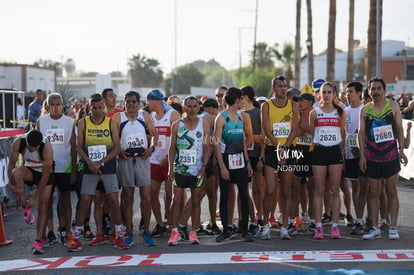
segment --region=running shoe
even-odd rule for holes
[[[181,239],[180,232],[179,234],[178,230],[172,230],[170,237],[168,241],[168,245],[171,246],[176,246]]]
[[[148,230],[147,232],[144,232],[143,235],[144,245],[147,246],[155,246],[155,243],[151,236],[151,234]]]
[[[59,239],[61,243],[63,246],[67,246],[67,234],[66,230],[60,230],[59,233]]]
[[[310,221],[310,217],[308,213],[306,212],[304,213],[302,213],[302,215],[301,219],[302,223],[309,223]]]
[[[200,242],[198,236],[198,232],[197,232],[194,230],[190,232],[189,236],[189,240],[190,244],[199,244]]]
[[[271,227],[279,227],[279,224],[277,220],[276,222],[276,218],[273,216],[272,215],[269,219],[269,223]]]
[[[324,213],[322,217],[322,223],[330,223],[332,220],[332,216],[331,216],[326,213]]]
[[[36,240],[33,244],[31,248],[32,248],[32,253],[35,254],[43,254],[44,252],[42,248],[42,243]]]
[[[389,225],[386,223],[382,223],[380,228],[381,232],[387,232],[385,231],[389,230]]]
[[[23,208],[23,218],[26,224],[29,225],[33,224],[35,222],[35,218],[31,213],[31,209],[29,208]]]
[[[331,239],[337,239],[341,238],[341,236],[339,230],[337,226],[332,226],[330,232],[331,230],[330,235]]]
[[[53,231],[49,231],[47,237],[49,245],[52,245],[57,243],[57,240],[56,236]]]
[[[283,227],[281,227],[280,234],[280,238],[283,240],[290,240],[291,238],[291,236],[290,236],[287,228]]]
[[[67,248],[69,252],[74,252],[78,251],[82,249],[82,245],[79,239],[75,238],[71,235],[68,236]]]
[[[104,235],[100,234],[97,234],[94,239],[89,242],[90,247],[91,246],[94,246],[106,243],[106,239],[105,239]]]
[[[344,220],[346,216],[344,213],[340,212],[339,217],[340,220]],[[332,213],[331,214],[332,216]]]
[[[139,226],[139,230],[141,235],[144,233],[145,229],[144,220],[141,218]]]
[[[214,235],[218,235],[222,233],[222,232],[217,225],[218,224],[213,224],[211,227],[211,231]]]
[[[352,227],[353,223],[353,218],[351,214],[347,214],[345,218],[345,225],[348,227]]]
[[[251,225],[250,223],[249,230],[249,235],[250,235],[254,238],[256,238],[259,234],[260,230],[260,226],[254,223],[252,223]]]
[[[390,227],[388,231],[389,235],[389,239],[392,240],[399,240],[400,236],[399,238],[398,230],[394,227]]]
[[[365,232],[364,231],[362,224],[358,223],[357,223],[353,225],[351,229],[351,233],[349,234],[354,235],[361,235]]]
[[[181,239],[185,241],[189,240],[189,234],[188,236],[187,226],[182,227],[178,225],[177,230],[178,228],[178,231],[180,234]]]
[[[166,231],[165,227],[162,225],[157,224],[155,228],[153,230],[151,234],[151,235],[153,238],[156,237],[161,237]]]
[[[269,224],[267,224],[263,226],[263,229],[260,239],[265,240],[270,240],[270,228]]]
[[[299,233],[296,227],[293,223],[290,223],[288,226],[287,230],[289,235],[294,236],[292,235],[297,235]]]
[[[228,230],[225,237],[226,237],[225,240],[230,240],[237,237],[237,230],[234,226],[233,224],[233,226],[229,226],[228,229]]]
[[[256,238],[249,233],[251,232],[247,232],[242,235],[243,239],[243,241],[248,242],[253,242],[255,239]]]
[[[315,235],[313,234],[317,233],[316,227],[314,222],[313,224],[312,221],[308,226],[308,234]]]
[[[112,233],[109,235],[109,239],[110,243],[114,245],[116,241],[116,237],[117,238],[115,234],[116,233]]]
[[[45,237],[44,236],[41,240],[42,246],[42,248],[46,248],[50,247],[50,245],[47,238]]]
[[[114,244],[113,245],[114,248],[121,249],[121,250],[124,249],[128,249],[129,247],[124,241],[122,237],[118,236],[120,237],[117,237]]]
[[[133,233],[126,233],[126,239],[125,237],[124,241],[128,246],[129,247],[133,246],[135,243],[133,235]]]
[[[379,229],[375,227],[372,226],[369,230],[368,233],[365,234],[361,237],[365,240],[372,240],[377,238],[381,238],[381,233]]]
[[[204,229],[202,228],[204,227],[200,227],[197,231],[196,229],[197,236],[200,237],[206,237],[214,235],[213,233],[208,231]]]
[[[314,239],[322,240],[323,238],[323,227],[318,227],[316,228],[316,232],[313,236]]]
[[[83,232],[82,233],[82,240],[88,241],[92,241],[93,240],[95,236],[92,232],[89,227],[85,227]]]

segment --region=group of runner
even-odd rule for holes
[[[404,139],[401,114],[398,104],[386,98],[385,82],[376,77],[369,81],[368,89],[372,102],[363,105],[362,83],[352,82],[345,87],[349,107],[341,106],[335,84],[319,79],[312,83],[314,94],[305,93],[290,97],[286,77],[277,76],[272,79],[271,88],[274,96],[270,99],[256,98],[253,87],[231,88],[221,87],[216,90],[215,97],[201,100],[193,96],[185,97],[181,108],[176,110],[164,101],[164,95],[159,89],[151,89],[146,96],[149,112],[141,110],[140,95],[132,90],[123,97],[124,110],[115,108],[116,96],[112,89],[105,89],[102,94],[93,94],[89,99],[86,116],[77,121],[63,114],[63,102],[60,94],[49,94],[46,101],[48,113],[38,118],[36,128],[14,141],[8,169],[9,180],[23,207],[23,218],[28,225],[36,221],[30,210],[38,202],[37,237],[32,246],[33,253],[43,253],[46,229],[54,186],[58,189],[59,230],[61,242],[72,252],[82,249],[81,239],[88,240],[90,246],[106,243],[108,238],[115,248],[127,249],[135,244],[133,221],[134,214],[140,211],[141,221],[139,227],[145,246],[155,245],[154,239],[170,231],[169,245],[177,245],[181,239],[194,244],[200,243],[199,237],[216,234],[216,242],[234,239],[240,232],[245,241],[269,240],[277,203],[280,211],[280,239],[288,240],[297,233],[301,222],[306,221],[314,239],[323,239],[323,204],[326,215],[331,216],[330,238],[336,239],[341,237],[338,226],[341,206],[340,190],[347,191],[346,178],[352,180],[352,198],[357,218],[353,224],[351,213],[347,215],[353,234],[363,234],[362,239],[373,239],[382,236],[378,226],[380,202],[387,201],[386,211],[381,217],[389,220],[389,239],[397,239],[398,197],[396,186],[401,163],[408,163],[402,149],[408,146],[409,138]],[[206,231],[200,223],[201,201],[206,194],[209,200],[210,222]],[[73,232],[70,233],[72,216],[70,198],[70,191],[77,191],[79,198]],[[92,200],[95,205],[94,217],[96,226],[96,235],[92,233],[89,224]],[[165,191],[164,223],[159,199],[162,183]],[[134,193],[137,186],[140,193],[140,209],[134,209]],[[27,200],[24,184],[37,187],[33,195]],[[219,212],[223,229],[217,225],[216,215],[219,188]],[[237,227],[233,221],[237,201],[239,214]],[[367,202],[368,216],[365,232],[363,215]],[[155,218],[156,227],[150,232],[151,212]],[[23,165],[15,166],[20,153],[23,157]],[[299,203],[303,209],[302,221],[299,218]],[[191,229],[188,233],[187,221],[191,215]],[[249,191],[249,182],[252,182],[252,201]],[[191,189],[191,197],[187,198],[186,188]],[[383,189],[385,196],[380,198]]]

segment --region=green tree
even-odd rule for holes
[[[92,71],[88,72],[80,72],[79,76],[82,77],[97,77],[95,76],[99,73],[97,72]]]
[[[124,74],[120,71],[113,71],[109,73],[111,76],[112,77],[122,77],[123,75]]]
[[[252,72],[252,68],[250,67],[245,67],[237,69],[234,73],[236,77],[237,81],[237,86],[242,87],[248,85],[252,86],[255,90],[256,96],[268,96],[271,86],[271,81],[274,76],[275,75],[273,71],[263,71],[257,70],[254,72]]]
[[[208,87],[215,88],[224,85],[231,85],[233,81],[232,82],[233,77],[232,74],[228,71],[216,61],[213,59],[207,61],[201,60],[197,60],[191,63],[202,73],[204,77],[202,85],[204,87]]]
[[[289,81],[293,79],[292,66],[294,62],[294,51],[293,47],[291,43],[284,43],[282,49],[281,53],[277,47],[273,48],[271,48],[276,58],[282,65],[283,70],[283,74]]]
[[[160,64],[158,60],[152,58],[148,58],[143,55],[139,54],[135,55],[128,59],[128,64],[129,68],[128,72],[131,77],[131,83],[133,87],[159,87],[163,79],[163,71],[159,68]]]
[[[174,89],[171,88],[172,82],[171,75],[168,76],[164,83],[165,90],[171,95],[171,91],[174,91],[174,94],[189,94],[192,86],[201,86],[203,82],[204,76],[194,65],[190,63],[191,64],[186,64],[181,66],[177,68],[174,78]]]
[[[33,67],[34,66],[46,68],[53,69],[58,77],[61,77],[63,72],[63,66],[61,62],[51,60],[47,60],[39,59],[33,63]]]
[[[272,59],[272,48],[268,47],[267,43],[263,42],[258,42],[256,45],[256,51],[255,66],[260,70],[268,70],[273,68],[274,66],[274,62]],[[253,64],[253,58],[250,62],[252,66]],[[252,58],[253,56],[253,51],[251,54]]]

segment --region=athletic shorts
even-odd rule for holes
[[[359,158],[355,158],[357,159],[346,159],[345,162],[345,168],[344,177],[352,180],[356,180],[360,177],[358,176],[365,176],[365,172],[364,174],[360,169],[359,164]]]
[[[244,168],[236,169],[228,169],[229,165],[228,158],[228,154],[222,154],[223,160],[225,166],[229,172],[230,177],[230,181],[222,179],[221,175],[221,171],[219,174],[220,174],[219,180],[220,184],[225,183],[232,183],[237,184],[244,183],[248,184],[248,178],[247,165],[246,161],[245,164],[246,164]]]
[[[150,165],[151,173],[151,180],[160,181],[166,181],[168,178],[168,166],[163,168],[161,168],[159,164],[155,164],[151,163]]]
[[[55,177],[54,183],[60,192],[66,192],[77,191],[80,186],[76,180],[76,183],[75,184],[71,184],[70,181],[70,173],[54,173]]]
[[[279,161],[277,155],[276,148],[273,146],[267,146],[265,147],[264,164],[271,167],[275,169],[278,169]],[[297,163],[297,158],[288,158],[285,165],[296,165]],[[294,147],[292,147],[288,149],[293,151]]]
[[[341,150],[339,145],[329,146],[330,147],[324,146],[315,145],[314,150],[312,154],[312,165],[326,166],[331,165],[341,164],[343,163],[343,159]]]
[[[119,191],[117,176],[116,174],[103,174],[99,175],[91,174],[84,173],[82,183],[81,190],[81,194],[84,195],[95,195],[96,190],[98,182],[102,181],[106,192],[105,193],[107,194],[117,192]]]
[[[203,180],[200,180],[200,182],[198,182],[198,177],[196,176],[186,176],[176,173],[175,174],[175,178],[173,182],[173,186],[175,187],[184,188],[199,188],[202,186],[203,182]]]
[[[205,172],[207,178],[208,178],[214,175],[215,174],[214,167],[214,154],[211,155],[206,167]]]
[[[35,170],[29,167],[27,167],[32,174],[33,178],[32,181],[28,182],[25,181],[25,184],[31,187],[32,186],[38,186],[39,183],[42,176],[42,173]],[[54,173],[51,173],[47,182],[46,185],[52,185],[54,182]]]
[[[150,162],[149,158],[143,159],[140,157],[134,157],[136,158],[122,159],[121,157],[118,161],[118,169],[117,173],[119,182],[122,187],[143,187],[151,184],[150,169]]]
[[[311,177],[313,176],[312,167],[311,168],[312,162],[312,152],[308,152],[304,151],[301,153],[304,155],[298,158],[296,166],[295,165],[294,176],[297,177],[302,178],[307,177]]]
[[[367,159],[367,163],[366,176],[368,177],[377,179],[382,178],[386,179],[394,175],[400,171],[401,170],[400,166],[400,162],[397,158],[396,160],[388,162],[383,162],[383,163],[368,161]]]

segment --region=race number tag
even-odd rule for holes
[[[352,148],[356,148],[358,147],[357,140],[358,135],[357,133],[353,133],[351,134],[347,134],[347,142],[349,147]]]
[[[231,170],[244,168],[245,166],[244,162],[243,153],[240,153],[236,154],[230,154],[228,155],[229,165],[229,169]]]
[[[386,126],[375,127],[373,130],[375,143],[380,143],[388,141],[394,140],[394,136],[393,132],[392,127],[391,125],[384,125]]]
[[[187,166],[194,165],[196,162],[196,150],[179,150],[179,157],[178,161],[180,164],[187,165]]]
[[[164,150],[166,149],[166,145],[167,139],[165,135],[159,135],[158,140],[158,146],[156,146],[160,149]]]
[[[326,146],[330,146],[338,144],[338,142],[340,139],[340,129],[337,127],[326,127],[324,128],[319,130],[319,144]]]
[[[288,138],[290,133],[290,124],[289,122],[285,122],[283,123],[274,123],[273,126],[273,133],[276,138]]]
[[[90,160],[96,162],[98,162],[105,158],[106,154],[107,154],[106,147],[105,145],[98,145],[94,146],[89,146],[88,149],[88,155]]]
[[[312,135],[311,135],[308,133],[303,133],[301,136],[297,137],[296,142],[297,145],[311,146],[312,144]]]
[[[139,133],[137,134],[132,134],[127,136],[126,139],[128,147],[129,148],[135,148],[144,147],[146,136],[145,134]]]
[[[57,144],[64,144],[64,130],[62,129],[48,129],[46,132],[46,137],[49,142],[54,145]]]

